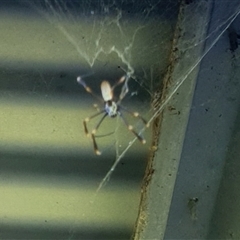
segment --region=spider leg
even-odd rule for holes
[[[91,136],[92,138],[94,149],[96,155],[101,155],[101,153],[98,149],[98,147],[96,141],[95,136],[93,133]]]
[[[101,101],[99,102],[103,102],[103,99],[101,98],[92,91],[92,90],[85,82],[81,77],[82,76],[78,76],[77,78],[77,82],[81,85],[83,86],[86,91],[87,92],[91,94],[91,95],[99,100]]]
[[[88,135],[89,135],[88,128],[87,127],[87,123],[92,119],[101,114],[105,112],[105,110],[103,110],[89,117],[85,118],[83,122],[85,134]]]
[[[149,124],[138,112],[134,112],[130,111],[124,107],[120,106],[119,106],[121,110],[122,110],[136,118],[138,118],[144,123],[146,127],[149,127]]]
[[[105,113],[101,119],[99,121],[95,128],[92,130],[92,134],[96,134],[97,131],[101,124],[105,118],[107,115],[108,117],[108,113]],[[105,112],[105,110],[104,110],[100,113]]]
[[[95,111],[100,112],[100,110],[98,104],[93,104],[93,107],[97,110]]]
[[[114,90],[117,86],[121,84],[126,80],[126,76],[122,76],[112,87],[112,90]]]
[[[94,149],[96,155],[101,155],[101,153],[98,148],[96,141],[96,139],[95,135],[98,129],[105,118],[108,114],[109,113],[105,113],[96,126],[92,131],[91,135],[93,143]]]
[[[146,140],[142,137],[134,130],[132,125],[129,125],[125,117],[119,112],[119,115],[127,127],[129,131],[131,131],[138,139],[142,144],[145,144],[146,142]]]
[[[118,102],[116,103],[120,104],[120,103],[129,91],[128,85],[128,81],[130,77],[131,76],[128,75],[124,76],[122,83],[124,81],[125,81],[123,87],[122,87]]]

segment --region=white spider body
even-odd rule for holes
[[[113,97],[113,91],[111,87],[109,82],[107,81],[103,81],[101,84],[101,88],[102,96],[105,102],[112,101]]]
[[[101,84],[101,88],[102,96],[104,100],[105,104],[105,110],[108,115],[108,116],[113,118],[117,116],[118,112],[118,108],[119,108],[116,102],[114,101],[113,100],[113,89],[111,87],[110,83],[107,81],[103,81]]]

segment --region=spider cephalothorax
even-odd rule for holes
[[[148,127],[148,125],[149,125],[145,119],[140,116],[138,112],[133,112],[129,111],[120,105],[121,102],[123,98],[124,98],[128,91],[128,87],[126,81],[127,76],[122,76],[119,80],[112,88],[108,81],[103,81],[101,84],[101,90],[102,96],[104,103],[104,109],[97,113],[91,116],[86,118],[83,122],[85,132],[89,137],[89,132],[87,127],[87,123],[92,119],[101,114],[104,114],[97,124],[95,128],[91,131],[90,135],[91,135],[94,147],[94,150],[97,155],[100,155],[101,153],[98,148],[95,137],[97,130],[106,116],[113,118],[119,115],[127,127],[129,131],[130,131],[137,137],[139,141],[143,143],[143,144],[146,143],[145,139],[141,136],[134,130],[132,125],[129,125],[127,121],[121,112],[122,110],[126,112],[134,117],[141,119],[144,124]],[[125,83],[120,94],[118,101],[116,103],[113,99],[113,94],[114,88],[120,84],[122,84],[124,81]],[[77,79],[77,82],[83,86],[87,92],[91,93],[92,95],[96,96],[92,91],[81,78],[80,75]]]
[[[106,102],[105,103],[105,110],[108,115],[109,116],[113,118],[117,116],[119,108],[119,107],[116,102],[115,102],[111,100],[110,100]]]

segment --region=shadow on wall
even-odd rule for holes
[[[240,221],[240,158],[240,108],[235,122],[235,126],[232,131],[231,141],[228,147],[228,151],[226,157],[225,165],[223,174],[217,197],[214,211],[209,231],[208,239],[239,239],[240,233],[239,223]]]

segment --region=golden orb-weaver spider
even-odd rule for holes
[[[101,124],[107,115],[108,117],[115,118],[118,114],[127,127],[129,131],[131,131],[143,145],[147,141],[134,130],[132,125],[129,125],[126,119],[123,115],[121,111],[124,111],[132,116],[140,119],[145,125],[147,127],[149,126],[148,122],[137,112],[132,112],[128,110],[121,105],[120,104],[121,102],[128,92],[128,88],[127,81],[129,77],[128,76],[124,76],[119,79],[119,80],[115,85],[111,87],[110,83],[106,80],[102,81],[101,86],[102,99],[99,99],[104,101],[104,109],[103,109],[99,112],[91,116],[84,119],[83,124],[85,133],[88,137],[90,135],[92,139],[95,153],[98,155],[102,155],[98,148],[98,146],[96,140],[96,133]],[[91,132],[89,135],[89,131],[87,127],[87,123],[92,119],[96,117],[101,114],[103,114],[102,118],[99,121],[96,126]],[[83,86],[87,92],[98,98],[100,98],[99,97],[95,95],[90,87],[86,85],[86,84],[80,76],[77,77],[77,82]],[[113,101],[114,95],[114,88],[123,83],[124,83],[118,101]]]

